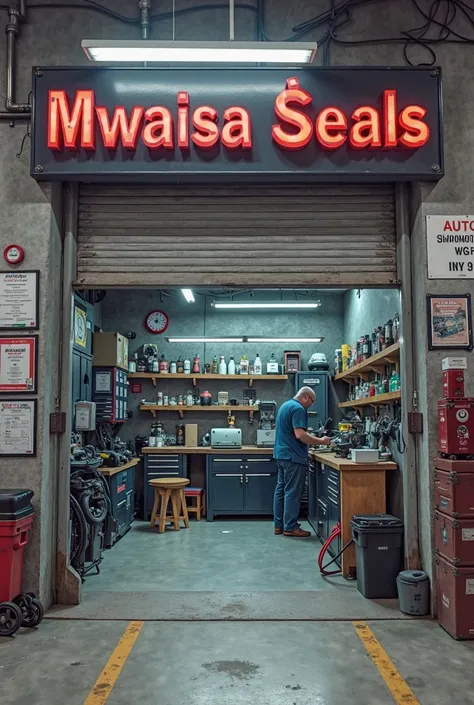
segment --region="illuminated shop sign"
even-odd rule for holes
[[[196,180],[226,177],[230,180],[252,177],[306,180],[376,180],[436,179],[443,175],[439,75],[437,71],[390,69],[295,69],[289,77],[289,69],[176,69],[40,69],[34,73],[34,137],[31,174],[38,179],[78,179],[107,180],[107,176],[126,180],[133,176],[163,180]]]

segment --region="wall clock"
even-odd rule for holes
[[[145,326],[148,331],[153,334],[160,334],[164,332],[168,327],[169,323],[169,318],[163,311],[159,310],[154,310],[149,313],[146,317],[145,322]]]

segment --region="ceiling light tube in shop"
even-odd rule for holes
[[[291,302],[269,303],[261,302],[263,303],[250,302],[212,302],[211,306],[217,309],[232,309],[236,310],[253,309],[269,309],[267,310],[276,309],[274,310],[283,309],[315,309],[321,306],[321,302]]]
[[[324,337],[257,337],[251,337],[249,336],[246,340],[246,342],[251,343],[321,343],[324,339]]]
[[[195,298],[191,289],[181,289],[181,291],[187,303],[193,303],[195,302]]]
[[[295,42],[243,42],[239,41],[221,42],[133,40],[87,40],[82,40],[81,45],[89,60],[98,62],[117,63],[126,63],[143,62],[172,64],[177,63],[213,63],[252,64],[256,63],[293,65],[300,64],[311,64],[316,54],[317,48],[316,42],[309,43]]]
[[[202,336],[186,336],[182,337],[178,336],[179,337],[165,337],[166,342],[171,343],[240,343],[244,342],[244,337],[224,337]]]

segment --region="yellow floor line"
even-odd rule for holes
[[[371,630],[365,622],[352,622],[357,634],[364,645],[370,657],[380,673],[395,701],[399,705],[420,705],[418,700],[400,674]]]
[[[142,628],[144,623],[143,621],[134,621],[129,623],[117,645],[85,701],[83,705],[104,705],[108,699],[115,684],[130,654]]]

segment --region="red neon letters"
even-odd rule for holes
[[[370,106],[364,105],[356,108],[350,116],[351,124],[342,110],[336,107],[325,107],[318,113],[314,125],[306,113],[290,106],[291,103],[306,106],[312,101],[312,97],[303,89],[299,87],[298,78],[292,78],[287,81],[286,89],[280,93],[275,102],[275,112],[281,123],[272,126],[272,136],[275,142],[286,149],[295,150],[305,146],[314,137],[322,147],[329,149],[338,149],[348,140],[351,146],[356,149],[375,148],[394,148],[400,144],[411,149],[416,149],[426,144],[430,135],[430,127],[422,121],[428,111],[419,105],[411,105],[403,108],[397,116],[397,95],[395,90],[384,90],[382,111]],[[288,126],[299,128],[297,132],[284,129]]]
[[[121,106],[114,107],[113,114],[106,106],[96,106],[94,90],[77,90],[73,101],[69,102],[64,90],[51,90],[49,94],[47,147],[52,150],[73,149],[95,150],[98,133],[106,149],[115,150],[120,147],[134,151],[141,139],[148,149],[189,150],[191,145],[204,150],[210,149],[220,143],[229,150],[251,150],[253,138],[250,114],[244,107],[230,106],[223,111],[221,117],[213,106],[202,105],[192,109],[189,94],[185,91],[178,91],[176,115],[167,107],[159,105],[148,107],[136,106],[129,110]],[[353,149],[392,149],[399,146],[413,150],[420,148],[430,139],[430,128],[424,121],[427,111],[421,105],[410,105],[398,109],[396,90],[384,90],[381,109],[368,105],[360,105],[347,115],[338,106],[321,106],[312,118],[308,113],[313,96],[300,86],[298,78],[289,78],[285,89],[276,98],[274,107],[278,122],[270,127],[272,140],[283,149],[302,150],[314,139],[323,149],[337,150],[347,143]]]

